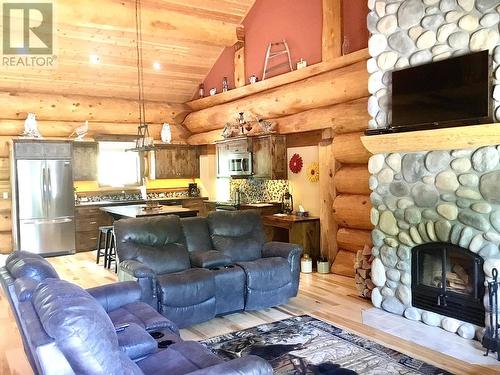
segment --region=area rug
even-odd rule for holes
[[[201,342],[217,355],[228,360],[249,355],[257,355],[270,362],[276,374],[333,374],[338,375],[371,374],[375,375],[412,374],[435,375],[451,373],[356,335],[310,316],[306,315],[287,319],[216,337]]]

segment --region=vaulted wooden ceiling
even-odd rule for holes
[[[16,92],[47,92],[61,94],[74,94],[132,99],[137,99],[137,89],[135,15],[135,0],[58,0],[54,2],[56,26],[55,36],[57,63],[55,68],[2,67],[0,75],[0,90]],[[256,0],[142,0],[143,59],[144,63],[145,99],[174,103],[183,103],[190,100],[224,48],[238,42],[237,31],[241,35],[240,24]],[[94,64],[89,61],[91,54],[99,57],[99,63]],[[155,61],[161,65],[160,71],[153,68]]]

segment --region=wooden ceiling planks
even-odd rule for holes
[[[135,0],[59,0],[55,4],[57,64],[55,68],[3,67],[0,73],[0,90],[11,92],[47,92],[133,99],[137,98],[137,83],[135,41]],[[212,67],[225,46],[231,46],[238,40],[237,30],[255,0],[142,0],[143,48],[145,95],[147,100],[174,103],[183,103],[189,101],[200,83]],[[89,55],[96,55],[101,60],[97,65],[89,62]],[[156,61],[161,65],[160,71],[152,68]]]

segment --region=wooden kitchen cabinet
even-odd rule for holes
[[[286,137],[283,135],[267,135],[263,136],[252,137],[253,147],[253,172],[255,178],[278,179],[287,179],[287,160]]]
[[[200,174],[199,157],[199,153],[198,148],[194,146],[174,145],[163,145],[156,148],[155,153],[154,169],[155,175],[153,176],[157,179],[193,178],[199,178]]]
[[[74,142],[73,151],[73,181],[93,181],[97,180],[98,148],[97,142]]]
[[[76,242],[76,252],[94,250],[97,248],[98,228],[101,226],[112,225],[113,221],[110,215],[104,212],[98,207],[76,207],[75,212],[76,236],[75,238]]]

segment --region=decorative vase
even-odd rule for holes
[[[171,129],[169,124],[168,123],[164,123],[162,127],[161,134],[161,139],[163,143],[165,143],[170,144],[172,139]]]
[[[304,273],[312,273],[312,260],[308,254],[305,254],[301,259],[301,272]]]

